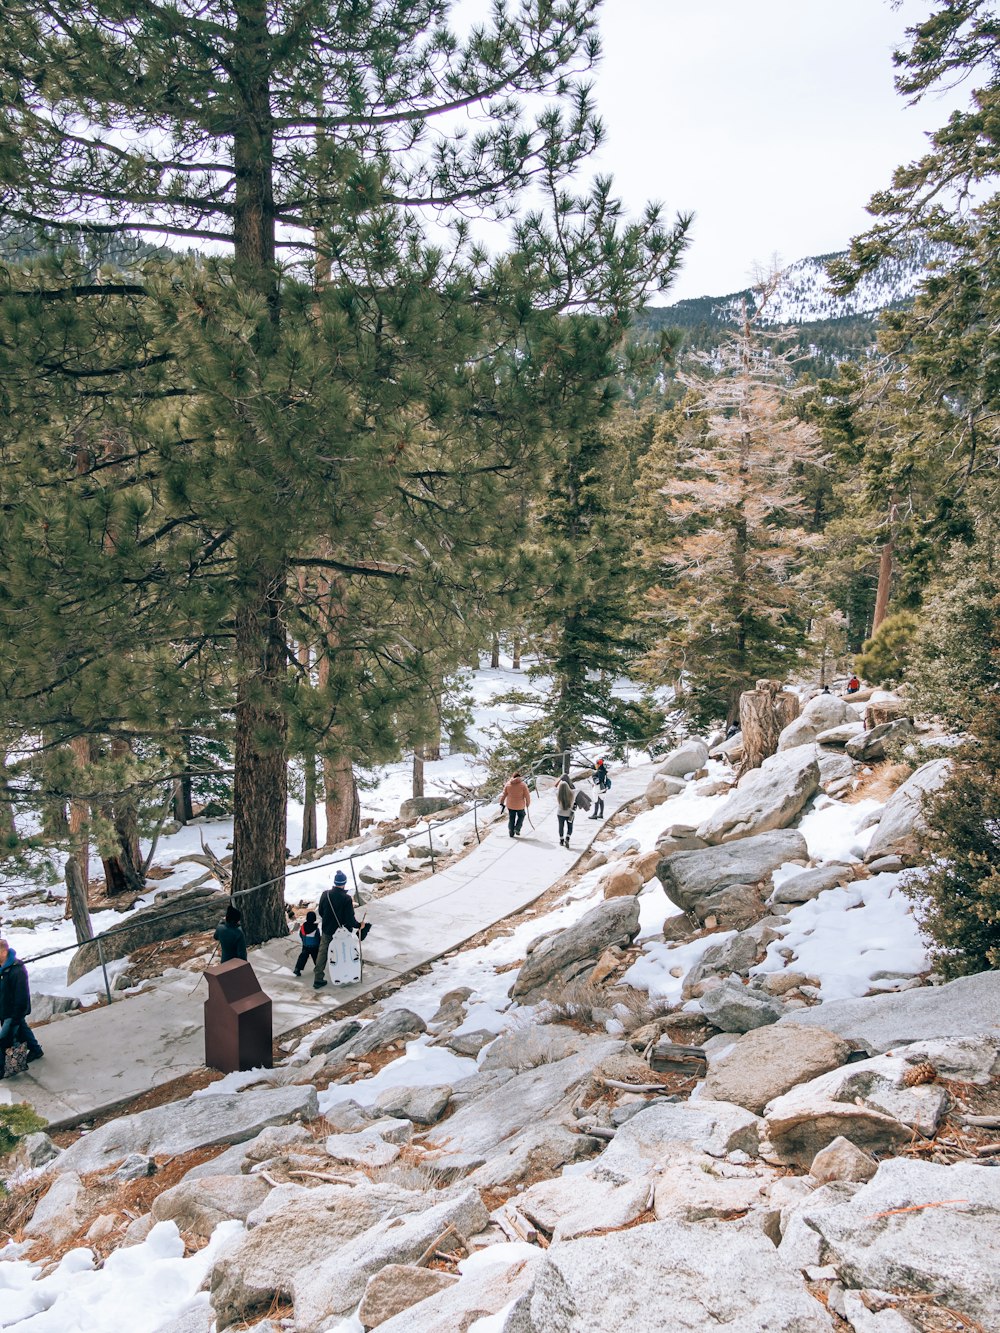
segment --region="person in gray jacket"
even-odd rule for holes
[[[569,847],[572,833],[575,808],[576,790],[574,785],[567,774],[562,774],[556,789],[557,801],[557,813],[560,845]]]

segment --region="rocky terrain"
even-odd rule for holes
[[[373,1010],[319,1026],[275,1069],[227,1076],[180,1099],[106,1120],[83,1134],[28,1134],[9,1159],[0,1321],[29,1331],[87,1329],[200,1333],[228,1329],[409,1333],[551,1333],[616,1329],[890,1333],[1000,1329],[1000,1299],[992,1273],[1000,1208],[1000,973],[933,984],[903,885],[920,871],[920,796],[945,776],[949,740],[899,717],[865,729],[865,703],[818,695],[784,731],[776,754],[735,782],[739,739],[691,738],[662,761],[644,799],[618,815],[591,853],[538,910],[440,963]]]

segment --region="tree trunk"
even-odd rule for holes
[[[521,654],[522,646],[519,639],[515,639],[512,648],[512,668],[519,671],[521,667]]]
[[[898,507],[894,501],[891,505],[888,520],[888,535],[880,553],[879,574],[872,624],[872,637],[876,633],[886,617],[890,600],[894,561],[894,546],[895,526],[898,519]]]
[[[492,669],[498,669],[500,665],[500,647],[499,638],[494,635],[491,642],[491,656],[490,665]]]
[[[741,775],[751,769],[760,767],[763,760],[776,752],[780,733],[799,713],[798,698],[793,694],[782,690],[779,681],[759,680],[754,690],[742,693],[739,702],[739,715],[744,747],[744,755],[739,771]]]
[[[176,821],[181,824],[187,824],[193,817],[191,779],[189,775],[185,774],[173,781],[173,814]]]
[[[317,800],[317,770],[316,755],[309,751],[304,757],[304,802],[301,847],[301,853],[315,849],[318,845]]]
[[[287,932],[284,905],[284,871],[286,847],[287,767],[286,749],[287,727],[283,698],[286,673],[286,634],[284,621],[285,569],[243,561],[245,598],[236,615],[235,651],[237,672],[237,695],[235,717],[234,824],[232,886],[244,919],[242,923],[248,944],[256,944]]]
[[[67,888],[67,915],[72,919],[78,945],[94,937],[88,908],[87,891],[87,882],[81,870],[80,865],[75,855],[69,855],[65,868],[65,877]]]
[[[421,746],[416,746],[413,751],[412,768],[412,798],[421,798],[425,795],[424,784],[424,758]]]
[[[325,802],[327,826],[325,841],[327,845],[340,843],[357,836],[360,831],[360,802],[357,786],[350,759],[345,755],[324,761],[324,782],[326,797]]]
[[[90,808],[87,802],[71,798],[69,805],[68,825],[73,854],[77,859],[84,883],[89,893],[89,872],[90,850],[89,834]],[[76,768],[82,772],[90,767],[92,752],[90,736],[80,736],[71,741],[70,746],[74,756]],[[67,900],[65,915],[70,916],[70,904]]]
[[[6,766],[6,754],[0,750],[0,779],[3,783],[3,792],[0,796],[0,836],[12,842],[17,840],[17,831],[15,823],[13,802],[9,789],[9,777]]]

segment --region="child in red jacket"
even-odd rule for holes
[[[308,961],[315,967],[320,941],[320,928],[315,911],[308,911],[304,921],[298,931],[301,948],[294,970],[295,977],[301,976],[302,971]]]

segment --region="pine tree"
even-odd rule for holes
[[[587,303],[607,316],[594,324],[611,346],[630,307],[671,273],[683,244],[687,220],[663,229],[654,209],[627,225],[605,179],[581,197],[566,182],[601,137],[582,76],[597,54],[593,0],[531,0],[512,17],[502,5],[463,42],[448,31],[446,0],[369,0],[314,8],[236,0],[213,7],[91,0],[68,7],[14,0],[5,8],[9,57],[0,73],[0,209],[6,218],[52,237],[169,236],[214,252],[186,259],[142,252],[104,272],[69,254],[29,271],[15,265],[4,292],[4,352],[18,372],[18,413],[46,399],[44,460],[27,460],[25,435],[14,430],[19,490],[60,492],[61,520],[73,537],[55,557],[37,531],[19,523],[9,571],[21,606],[61,576],[74,617],[73,642],[91,664],[92,709],[75,727],[109,736],[121,723],[115,693],[138,694],[156,736],[189,712],[186,669],[203,654],[216,654],[234,709],[234,887],[270,886],[244,905],[250,940],[281,932],[291,643],[325,645],[322,737],[340,761],[346,748],[386,744],[410,666],[418,614],[444,614],[503,585],[501,552],[517,541],[510,495],[536,474],[588,359],[562,355],[559,310]],[[536,181],[549,206],[516,219],[510,253],[490,260],[457,219],[429,245],[420,212],[468,209],[509,217],[525,187]],[[96,456],[79,476],[64,465],[68,439],[97,413],[124,441],[114,477]],[[300,568],[338,583],[334,634],[291,596]],[[109,516],[121,539],[103,568],[92,535]],[[47,679],[38,653],[24,653],[52,706],[64,678]],[[553,99],[530,123],[521,99],[538,93]],[[319,292],[311,279],[317,263],[328,277]]]
[[[796,580],[809,539],[804,529],[803,470],[820,459],[816,429],[796,416],[790,405],[796,395],[788,360],[775,353],[756,325],[766,308],[770,285],[753,313],[746,305],[741,327],[725,337],[715,352],[694,357],[695,369],[679,372],[689,394],[676,413],[666,416],[644,466],[642,488],[651,501],[646,553],[660,574],[650,599],[650,620],[658,639],[645,662],[652,680],[677,679],[682,700],[699,721],[736,718],[740,693],[765,676],[787,677],[803,647],[810,609]]]

